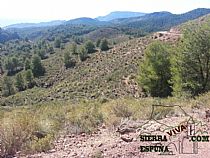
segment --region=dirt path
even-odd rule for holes
[[[171,117],[160,120],[159,122],[146,120],[147,124],[138,123],[141,124],[141,129],[145,129],[147,131],[156,131],[150,133],[153,135],[166,135],[168,140],[168,141],[162,145],[169,145],[169,149],[173,151],[173,155],[160,155],[160,152],[140,152],[140,146],[154,146],[155,142],[147,143],[149,142],[140,142],[139,136],[142,131],[136,130],[136,132],[127,132],[126,134],[122,135],[114,131],[109,130],[105,126],[98,129],[98,131],[90,135],[83,134],[79,135],[69,135],[61,136],[55,143],[55,148],[47,153],[41,153],[29,156],[26,158],[90,158],[102,158],[100,157],[109,158],[205,158],[210,158],[210,142],[201,142],[195,143],[193,148],[193,143],[187,139],[181,146],[179,141],[182,140],[187,132],[187,129],[184,130],[175,135],[174,138],[169,140],[168,138],[167,130],[163,132],[162,128],[167,128],[161,124],[166,123],[172,124],[178,122],[182,122],[182,120],[186,120],[186,117]],[[210,123],[206,120],[200,119],[196,119],[201,123],[196,123],[196,130],[199,131],[206,130],[208,133],[203,134],[208,135],[210,131]],[[176,143],[176,147],[170,145],[172,141],[175,145]],[[132,138],[132,142],[125,142],[131,140],[126,138]],[[182,148],[183,149],[180,154],[180,147]],[[200,134],[199,133],[196,135],[203,135],[202,133]],[[197,117],[196,113],[193,117]],[[122,137],[127,139],[123,140]]]

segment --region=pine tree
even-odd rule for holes
[[[7,96],[5,97],[15,94],[15,90],[13,81],[10,77],[6,76],[3,77],[2,88],[2,92],[3,96]]]
[[[28,69],[25,73],[25,78],[27,86],[27,88],[32,88],[34,85],[34,77],[31,69]]]
[[[104,38],[101,42],[100,47],[101,51],[107,51],[109,49],[108,45],[108,41],[105,39]]]
[[[2,75],[4,73],[2,61],[0,59],[0,75]]]
[[[140,64],[139,81],[140,85],[141,85],[148,95],[150,95],[154,97],[165,97],[170,96],[172,91],[170,82],[171,78],[170,65],[170,55],[169,53],[170,49],[165,45],[158,41],[153,43],[148,46],[145,52],[145,60]]]
[[[181,42],[180,43],[180,47],[178,52],[176,56],[176,65],[180,67],[178,67],[179,71],[175,71],[177,72],[175,77],[181,79],[177,80],[179,81],[173,80],[173,88],[175,92],[177,87],[181,87],[178,89],[182,89],[182,91],[189,93],[194,96],[207,91],[210,90],[210,28],[207,24],[202,26],[189,29],[191,30],[186,30],[184,34],[184,36]]]
[[[64,64],[66,68],[70,68],[75,66],[76,62],[71,56],[70,53],[71,52],[65,51],[64,56]]]
[[[16,78],[15,83],[15,85],[18,90],[18,91],[22,91],[25,90],[25,82],[23,77],[21,73],[19,73],[17,74],[15,80]]]
[[[31,63],[29,59],[26,59],[25,62],[24,69],[27,70],[31,68]]]
[[[56,38],[54,42],[54,47],[56,48],[60,48],[61,46],[61,39],[60,38]]]
[[[101,41],[101,39],[98,39],[96,43],[96,47],[100,47]]]
[[[37,55],[34,55],[32,59],[32,64],[31,68],[32,66],[32,71],[34,76],[37,77],[44,75],[45,71],[45,69],[42,64],[41,62],[41,58]]]
[[[85,47],[87,51],[87,53],[91,53],[95,52],[95,46],[92,41],[88,40],[90,41],[88,41],[85,43]]]
[[[77,44],[75,43],[74,42],[71,46],[71,51],[73,55],[77,55],[78,54],[77,51]]]
[[[81,61],[85,61],[87,59],[88,55],[88,53],[86,52],[88,52],[86,48],[85,47],[81,47],[79,52],[79,56]]]

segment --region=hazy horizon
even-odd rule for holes
[[[145,1],[137,0],[132,0],[132,4],[130,0],[121,0],[123,1],[115,0],[91,0],[87,1],[79,0],[75,1],[69,0],[58,0],[60,1],[50,0],[35,0],[37,1],[31,0],[2,0],[0,8],[0,27],[8,26],[9,25],[19,23],[35,23],[52,21],[57,20],[68,20],[81,17],[86,17],[95,18],[99,16],[105,16],[111,12],[118,11],[127,11],[149,13],[163,11],[168,11],[175,14],[179,14],[184,13],[197,8],[210,8],[210,1],[208,0],[199,1],[191,0],[187,0],[183,1],[179,0],[149,0]]]

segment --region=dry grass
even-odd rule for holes
[[[72,133],[79,134],[84,132],[86,133],[90,133],[96,130],[101,125],[105,123],[107,127],[114,127],[114,128],[120,124],[122,119],[126,118],[136,120],[149,119],[151,112],[151,105],[157,104],[170,105],[180,105],[189,110],[195,107],[210,108],[210,102],[209,93],[200,96],[195,99],[191,99],[169,98],[165,99],[145,98],[140,99],[128,98],[123,98],[115,100],[105,101],[85,101],[75,104],[68,102],[51,102],[49,103],[24,107],[2,108],[0,110],[0,148],[1,152],[0,157],[11,155],[14,155],[17,151],[21,151],[24,153],[32,153],[46,151],[52,147],[54,140],[61,129],[68,133]],[[174,111],[162,109],[160,108],[155,115],[158,118],[164,118],[169,113],[174,113]],[[43,137],[36,136],[35,132],[45,133]]]

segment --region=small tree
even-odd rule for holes
[[[45,69],[42,64],[41,62],[41,58],[37,55],[34,55],[32,59],[32,64],[31,68],[32,66],[32,71],[34,76],[37,77],[44,75],[45,71]]]
[[[20,62],[18,61],[17,57],[8,57],[5,63],[5,69],[9,71],[8,72],[9,74],[13,74],[17,71],[19,66],[21,66]]]
[[[15,90],[13,81],[10,77],[6,76],[4,76],[3,79],[2,86],[2,90],[3,96],[7,97],[8,96],[15,94]]]
[[[77,44],[75,43],[74,42],[71,46],[71,50],[72,54],[77,55],[78,54],[77,51]]]
[[[19,62],[17,58],[16,57],[12,57],[12,63],[15,71],[17,71],[18,65],[19,67]]]
[[[88,53],[86,52],[88,52],[86,48],[82,46],[80,49],[79,54],[80,59],[81,61],[85,61],[87,59],[88,55]]]
[[[2,62],[0,59],[0,75],[4,73]]]
[[[46,53],[46,49],[43,48],[39,50],[38,53],[38,54],[42,60],[47,58]]]
[[[18,73],[16,76],[15,85],[18,90],[18,91],[22,91],[25,90],[25,82],[23,77],[21,73]]]
[[[95,52],[95,46],[92,41],[90,41],[90,40],[86,42],[85,45],[86,50],[87,48],[87,53],[91,53]]]
[[[31,63],[29,59],[26,59],[25,62],[24,69],[27,70],[31,68]]]
[[[25,73],[25,78],[27,86],[27,88],[32,88],[34,85],[34,77],[31,69],[28,69]]]
[[[68,51],[65,51],[64,56],[64,64],[66,68],[74,67],[76,63],[77,62],[73,59]]]
[[[96,47],[100,47],[101,41],[101,39],[98,39],[96,43]]]
[[[56,38],[54,42],[54,47],[56,48],[60,48],[61,46],[61,39],[60,38]]]
[[[170,82],[171,78],[170,65],[170,59],[169,48],[165,45],[159,42],[153,42],[155,43],[150,44],[146,50],[145,53],[145,59],[140,65],[140,69],[139,82],[140,84],[147,93],[154,97],[166,97],[170,95],[172,91]]]
[[[105,39],[104,38],[101,42],[100,47],[101,51],[107,51],[109,49],[108,45],[108,41]]]
[[[14,72],[14,66],[12,61],[11,58],[7,58],[5,62],[5,69],[7,70],[9,74]]]

